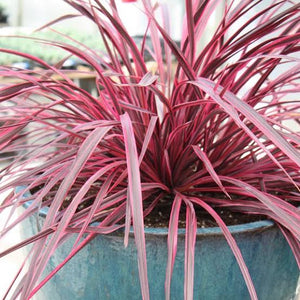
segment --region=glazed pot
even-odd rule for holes
[[[141,296],[135,245],[133,234],[131,232],[128,247],[124,249],[124,239],[122,230],[113,234],[102,236],[98,236],[93,240],[63,267],[37,294],[34,299],[56,299],[72,300],[79,299],[91,300],[120,299],[142,299]],[[289,300],[293,299],[296,288],[299,271],[294,257],[288,244],[278,228],[270,221],[260,221],[242,225],[228,226],[240,248],[253,280],[259,300]],[[198,229],[197,235],[195,259],[194,299],[219,300],[245,300],[250,298],[238,265],[219,227]],[[164,287],[167,258],[167,228],[145,228],[147,253],[150,299],[159,300],[164,298]],[[178,249],[172,278],[171,293],[171,299],[183,299],[185,230],[180,228],[178,239]],[[51,271],[67,255],[75,240],[75,236],[59,247],[51,258],[47,267],[47,272]],[[26,226],[27,234],[37,233],[36,218],[32,217]],[[39,217],[44,218],[44,212]]]

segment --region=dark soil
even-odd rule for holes
[[[144,219],[144,223],[146,228],[152,227],[156,228],[169,227],[169,222],[172,202],[164,199],[159,202],[151,212]],[[266,216],[260,215],[254,215],[235,212],[228,208],[215,208],[215,210],[225,223],[227,226],[243,224],[256,221],[267,220]],[[218,227],[217,223],[210,214],[200,207],[195,205],[194,208],[196,213],[197,221],[197,227],[199,228]],[[186,212],[185,207],[186,206],[182,205],[178,224],[179,228],[185,228],[186,224]],[[94,200],[90,200],[80,206],[79,209],[80,210],[90,205]],[[42,187],[39,186],[31,189],[31,193],[33,194]],[[70,203],[66,200],[63,205],[64,208]]]
[[[227,208],[216,208],[215,210],[219,215],[225,223],[227,225],[236,225],[243,224],[256,221],[267,220],[266,216],[260,215],[251,215],[233,211]],[[152,227],[156,228],[163,227],[168,227],[169,223],[169,219],[171,210],[171,207],[166,205],[161,204],[156,206],[154,210],[148,215],[144,218],[145,227]],[[196,213],[197,221],[197,227],[199,228],[218,227],[217,223],[210,214],[205,211],[201,207],[194,207]],[[179,228],[185,228],[186,224],[186,212],[183,206],[180,212],[179,223],[178,222]]]

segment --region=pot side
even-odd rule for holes
[[[98,236],[74,257],[38,292],[34,299],[38,300],[57,299],[69,300],[82,299],[88,300],[103,299],[142,299],[141,296],[134,238],[133,233],[130,234],[128,247],[124,249],[124,238],[121,230],[114,234]],[[293,254],[288,244],[278,228],[270,221],[262,221],[228,227],[236,240],[239,246],[255,286],[259,300],[291,300],[294,296],[299,275],[299,271]],[[197,232],[194,279],[194,299],[217,300],[232,300],[251,299],[235,258],[222,233],[219,228],[200,228]],[[150,299],[160,300],[164,298],[164,287],[167,258],[167,228],[145,228]],[[183,299],[185,230],[180,228],[178,239],[178,247],[171,284],[171,300]],[[59,247],[47,265],[46,272],[50,272],[56,266],[66,257],[76,238],[75,235]],[[37,218],[33,216],[27,221],[25,236],[31,235],[37,232]],[[43,219],[45,212],[38,216]]]

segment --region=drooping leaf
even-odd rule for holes
[[[138,262],[141,285],[142,295],[145,300],[149,299],[149,290],[147,274],[146,248],[144,231],[143,208],[142,198],[141,181],[139,167],[138,155],[137,151],[134,137],[134,133],[131,121],[127,113],[121,116],[121,120],[124,136],[124,141],[126,152],[126,156],[128,175],[128,191],[129,197],[128,202],[129,200],[132,217],[133,227],[137,249],[138,257]]]

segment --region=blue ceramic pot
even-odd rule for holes
[[[92,300],[121,299],[141,299],[135,244],[132,233],[130,236],[128,248],[124,248],[123,233],[119,232],[105,236],[98,236],[80,252],[44,286],[34,299]],[[296,288],[299,272],[296,262],[288,244],[278,228],[271,221],[262,221],[229,227],[240,248],[256,288],[259,300],[289,300],[293,299]],[[194,299],[215,300],[243,300],[250,299],[247,289],[237,263],[228,245],[219,228],[198,229],[196,246],[195,263]],[[164,286],[167,257],[167,229],[147,228],[145,230],[147,249],[148,272],[151,300],[164,300]],[[178,250],[172,279],[171,294],[171,299],[183,299],[184,265],[184,230],[180,230],[178,240]],[[53,269],[68,253],[74,242],[76,237],[74,237],[61,246],[50,260],[46,271]],[[36,218],[32,217],[30,229],[26,226],[32,235],[36,231]]]

